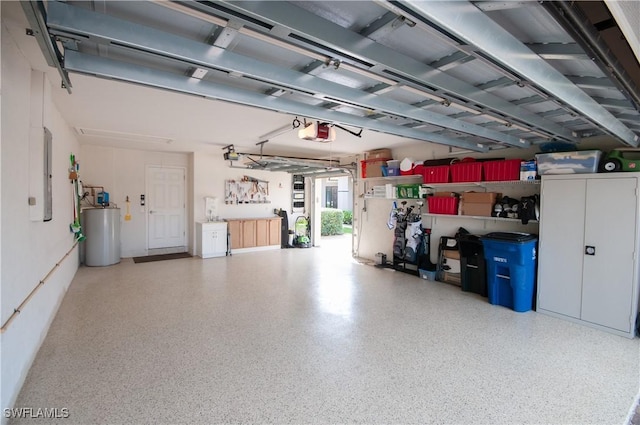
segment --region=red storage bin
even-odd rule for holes
[[[438,214],[457,215],[458,211],[458,206],[459,198],[452,196],[448,197],[442,196],[429,196],[427,199],[429,213],[434,214]]]
[[[481,162],[461,162],[450,165],[451,177],[451,181],[455,183],[458,182],[477,182],[482,181],[482,169],[483,167]]]
[[[422,165],[416,165],[413,170],[413,174],[416,175],[424,175],[424,166]]]
[[[422,171],[423,177],[423,183],[449,183],[450,167],[449,165],[444,165],[440,166],[424,166]]]
[[[507,160],[488,161],[483,163],[484,181],[503,181],[520,180],[520,171],[521,159],[509,159]]]

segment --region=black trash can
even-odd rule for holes
[[[469,234],[461,234],[459,237],[459,243],[461,274],[461,286],[463,291],[476,293],[487,298],[487,286],[486,261],[484,257],[483,245],[480,236]]]

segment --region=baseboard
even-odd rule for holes
[[[270,245],[268,246],[253,247],[247,248],[231,249],[231,254],[239,254],[244,253],[261,251],[274,250],[281,249],[281,245]]]

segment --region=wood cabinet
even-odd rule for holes
[[[242,248],[248,248],[257,246],[256,231],[256,220],[244,220],[241,225],[242,231]]]
[[[232,249],[241,248],[243,244],[242,233],[242,221],[236,220],[227,220],[228,228],[230,236],[230,248]]]
[[[268,220],[264,219],[260,219],[255,221],[256,225],[256,246],[264,246],[269,245],[269,231]]]
[[[279,248],[281,244],[281,217],[271,217],[267,218],[245,219],[228,219],[231,247],[233,250],[252,248],[270,247]]]
[[[640,207],[638,192],[640,173],[604,174],[563,176],[544,176],[542,180],[537,306],[538,311],[574,321],[578,321],[618,334],[632,338],[635,334],[635,324],[638,305],[638,237],[637,226]]]
[[[227,222],[196,222],[196,254],[202,258],[207,258],[225,256],[227,253]]]
[[[281,216],[280,219],[276,219],[268,220],[268,228],[269,240],[268,245],[281,245],[282,229],[281,220]]]

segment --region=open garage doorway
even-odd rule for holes
[[[313,214],[315,245],[341,255],[352,255],[353,241],[353,180],[350,174],[332,177],[316,178],[314,184],[314,203]]]

